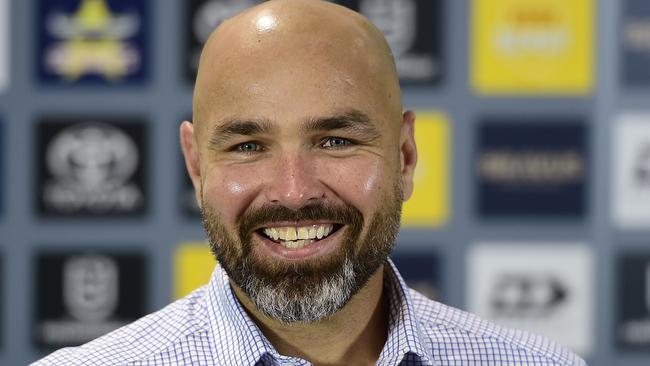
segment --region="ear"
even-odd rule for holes
[[[412,194],[413,190],[413,179],[415,168],[417,161],[417,152],[414,134],[414,125],[416,117],[414,112],[410,111],[406,111],[403,115],[400,137],[400,156],[401,170],[400,168],[403,196],[404,201],[408,200]]]
[[[187,171],[194,187],[197,204],[201,207],[201,178],[200,157],[194,130],[194,125],[188,121],[183,121],[180,127],[180,141]]]

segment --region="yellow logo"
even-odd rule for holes
[[[114,15],[104,0],[83,0],[75,13],[71,15],[60,13],[56,13],[50,16],[47,23],[47,28],[50,34],[60,40],[52,45],[46,50],[45,57],[46,66],[49,71],[63,76],[70,81],[74,81],[85,75],[94,73],[102,76],[109,81],[118,80],[139,67],[141,55],[136,47],[130,44],[126,40],[136,34],[140,26],[137,14]]]
[[[533,94],[589,94],[593,86],[593,35],[595,7],[591,0],[473,0],[472,65],[471,70],[473,86],[480,93],[516,93],[523,92]]]
[[[194,243],[183,243],[178,246],[174,255],[174,292],[173,296],[177,299],[185,296],[197,288],[208,283],[215,266],[216,262],[214,257],[210,251],[207,243],[200,242]]]
[[[450,198],[449,175],[450,133],[447,119],[444,114],[430,111],[416,112],[415,137],[418,154],[418,160],[414,176],[414,191],[412,197],[403,205],[402,220],[403,226],[438,226],[443,224],[447,221],[449,214]]]

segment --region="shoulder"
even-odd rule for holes
[[[96,365],[100,364],[121,365],[136,365],[147,362],[147,360],[168,359],[180,362],[179,357],[191,357],[192,349],[209,348],[209,343],[205,311],[205,295],[206,287],[202,287],[185,297],[171,304],[160,310],[83,345],[78,347],[70,347],[61,349],[34,363],[33,366],[66,365]],[[180,353],[182,347],[186,352]]]
[[[433,350],[435,359],[448,360],[456,360],[461,359],[482,364],[499,365],[503,363],[552,366],[586,366],[585,362],[575,354],[549,339],[523,331],[506,328],[485,320],[473,314],[430,300],[416,291],[411,289],[410,294],[413,303],[413,307],[422,331]]]

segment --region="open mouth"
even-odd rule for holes
[[[274,242],[279,244],[288,249],[298,249],[324,239],[336,233],[343,225],[339,224],[313,224],[315,225],[301,226],[273,227],[266,227],[258,229],[256,232],[260,235]]]

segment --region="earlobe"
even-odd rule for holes
[[[417,152],[414,134],[415,113],[411,111],[406,111],[403,115],[400,139],[400,152],[401,174],[403,197],[405,202],[411,195],[413,191],[413,179],[415,168],[417,161]]]
[[[187,171],[194,187],[197,203],[201,207],[201,178],[200,157],[195,136],[194,125],[188,121],[183,121],[180,127],[180,141]]]

